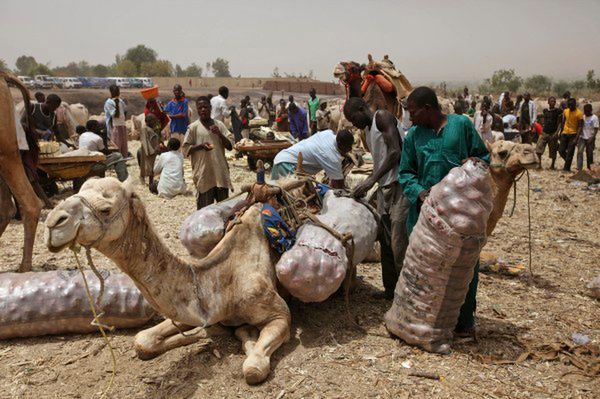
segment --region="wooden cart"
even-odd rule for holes
[[[291,146],[293,143],[286,140],[260,140],[248,145],[242,145],[238,144],[235,148],[239,151],[247,154],[248,165],[251,170],[256,170],[256,162],[259,160],[272,164],[274,159],[278,152]]]
[[[47,173],[51,179],[61,181],[73,180],[85,177],[89,175],[94,165],[107,159],[104,155],[91,155],[89,156],[76,156],[58,157],[40,158],[38,164],[38,168]]]

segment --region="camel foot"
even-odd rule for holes
[[[247,357],[243,364],[243,372],[246,382],[250,385],[254,385],[258,384],[262,382],[266,379],[269,374],[270,370],[270,362],[269,358],[265,357],[261,357],[254,354]]]
[[[155,358],[163,354],[165,352],[163,351],[159,351],[153,350],[151,346],[146,346],[136,341],[134,345],[137,357],[141,360],[150,360]]]

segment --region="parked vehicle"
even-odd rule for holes
[[[32,89],[36,88],[35,82],[31,77],[27,76],[18,76],[18,79],[22,81],[26,88],[27,87],[28,89]]]
[[[63,78],[59,78],[64,88],[79,88],[83,87],[83,85],[81,81],[77,78],[71,77],[65,77]]]
[[[53,83],[53,87],[58,88],[64,88],[63,82],[59,78],[51,77],[50,78]]]
[[[34,80],[35,86],[38,88],[47,89],[51,89],[55,84],[54,79],[48,75],[35,75]]]
[[[137,78],[127,78],[128,81],[131,88],[142,88],[144,87],[143,82],[141,79]]]
[[[77,78],[81,83],[83,88],[89,88],[93,87],[92,84],[92,79],[94,79],[95,78],[87,77],[81,77],[81,76]]]
[[[137,78],[141,80],[143,85],[142,87],[146,88],[153,87],[154,85],[152,78],[144,77]]]
[[[111,77],[107,79],[112,83],[110,83],[111,85],[114,84],[121,88],[129,88],[130,86],[129,82],[127,78],[117,77]]]

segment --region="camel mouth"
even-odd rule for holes
[[[533,169],[538,167],[539,163],[538,161],[531,161],[533,162],[523,163],[521,162],[520,164],[523,168],[528,169]]]
[[[56,253],[60,252],[66,248],[70,246],[71,243],[66,243],[59,246],[54,246],[51,244],[47,244],[47,249],[52,253]]]
[[[47,248],[51,253],[57,253],[63,250],[68,247],[72,247],[75,242],[75,238],[59,244],[52,243],[52,236],[53,228],[46,227],[44,234],[44,241]]]

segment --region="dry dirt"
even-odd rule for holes
[[[280,398],[365,397],[398,398],[449,397],[499,398],[598,397],[600,381],[575,374],[565,374],[579,369],[559,361],[528,360],[518,364],[489,364],[485,359],[515,359],[523,350],[517,340],[529,340],[536,344],[569,341],[574,332],[585,333],[596,345],[600,341],[599,302],[587,296],[586,283],[600,273],[600,193],[584,190],[583,186],[569,182],[563,172],[544,170],[531,172],[531,201],[533,244],[533,279],[526,274],[515,277],[481,273],[478,300],[478,339],[456,342],[450,355],[442,356],[425,352],[388,337],[382,319],[391,302],[372,299],[369,293],[381,287],[379,264],[359,265],[360,286],[351,297],[351,309],[366,333],[356,330],[346,321],[343,298],[335,297],[320,304],[304,304],[294,300],[290,303],[293,321],[292,339],[273,354],[271,374],[267,381],[256,387],[247,386],[240,372],[244,357],[239,343],[232,335],[178,349],[150,361],[137,360],[132,347],[133,331],[119,331],[110,335],[117,354],[117,375],[109,398]],[[0,342],[0,398],[97,398],[109,382],[111,367],[108,349],[93,353],[103,342],[98,334],[18,339]],[[511,263],[528,262],[526,182],[524,178],[518,185],[516,210],[512,219],[505,213],[487,247]],[[173,251],[184,257],[186,253],[178,238],[179,225],[195,208],[194,196],[165,200],[155,197],[137,183],[153,221]],[[0,271],[16,270],[20,259],[23,231],[19,222],[12,222],[0,240]],[[42,222],[37,231],[33,262],[35,270],[75,268],[71,253],[50,254],[43,246]],[[232,173],[236,188],[253,179],[242,161],[232,163]],[[93,255],[100,268],[117,269],[112,263],[98,253]],[[410,376],[414,371],[439,373],[441,380]],[[138,167],[131,162],[130,173],[137,177]]]

